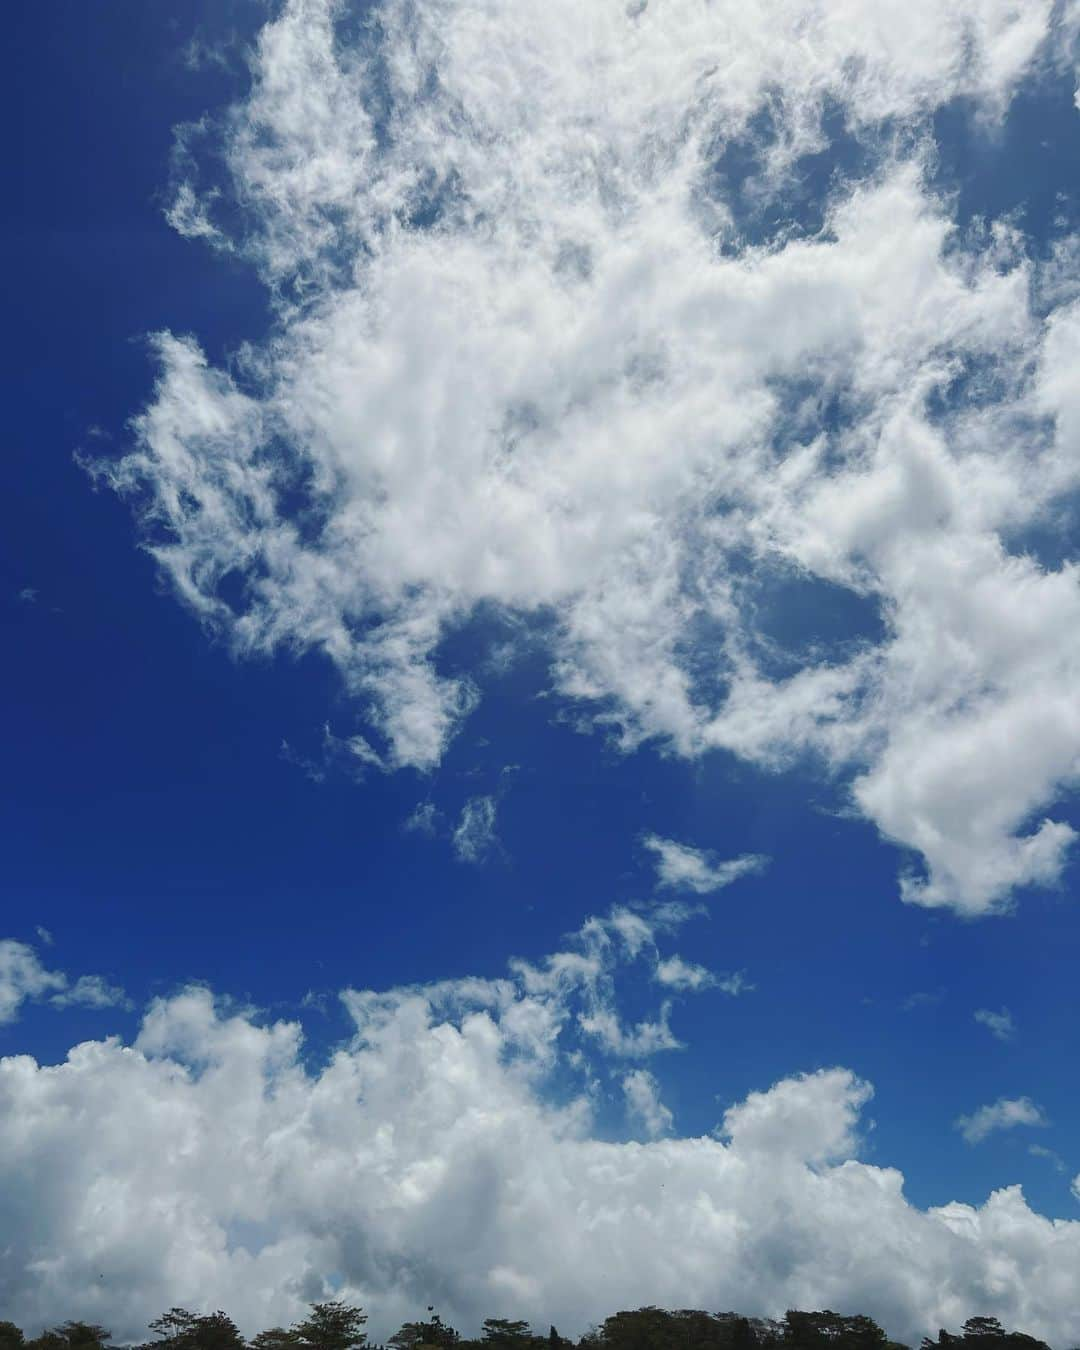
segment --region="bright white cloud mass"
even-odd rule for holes
[[[1007,905],[1015,888],[1056,882],[1075,831],[1048,813],[1076,776],[1080,721],[1072,694],[1080,662],[1080,590],[1073,564],[1043,565],[1022,542],[1078,485],[1080,406],[1072,373],[1080,344],[1076,275],[1032,260],[1012,220],[958,230],[950,198],[932,190],[931,114],[961,97],[990,134],[1018,87],[1066,50],[1073,31],[1046,0],[923,0],[902,4],[566,0],[539,7],[470,0],[386,0],[359,40],[335,0],[289,0],[259,36],[250,95],[221,121],[215,158],[204,125],[185,133],[174,225],[255,261],[277,302],[274,335],[214,369],[193,338],[161,333],[157,395],[136,424],[137,449],[96,470],[139,502],[152,550],[183,601],[243,651],[321,649],[336,663],[394,764],[432,767],[480,694],[479,677],[440,671],[439,642],[479,611],[551,618],[551,684],[628,747],[650,738],[686,757],[720,748],[776,769],[806,752],[850,782],[852,804],[922,863],[903,868],[905,899],[977,915]],[[865,607],[866,636],[787,645],[757,622],[766,580],[845,592]],[[868,167],[832,178],[818,221],[762,226],[787,200],[801,157],[826,148],[837,117]],[[228,227],[215,221],[223,191],[243,205]],[[199,167],[222,162],[228,183],[202,188]]]
[[[864,1307],[909,1341],[978,1307],[1062,1345],[1076,1335],[1075,1272],[1080,1256],[1080,1221],[1050,1221],[1031,1211],[1017,1186],[997,1191],[978,1209],[957,1203],[923,1212],[906,1201],[899,1172],[859,1161],[860,1133],[872,1087],[841,1067],[789,1078],[727,1109],[712,1136],[667,1138],[675,1122],[655,1074],[641,1065],[612,1072],[607,1054],[638,1059],[678,1045],[665,1020],[628,1028],[620,1019],[616,992],[634,962],[656,960],[655,942],[680,920],[662,908],[590,919],[569,945],[539,965],[513,962],[509,978],[448,981],[433,986],[342,993],[353,1033],[320,1068],[305,1066],[300,1026],[220,1002],[200,986],[152,1002],[133,1045],[114,1038],[81,1044],[53,1068],[19,1055],[0,1060],[0,1186],[5,1197],[4,1308],[25,1326],[49,1319],[57,1307],[110,1323],[118,1336],[139,1337],[147,1320],[172,1303],[228,1308],[250,1328],[293,1318],[305,1301],[337,1290],[371,1307],[376,1334],[387,1335],[430,1297],[460,1326],[490,1315],[548,1317],[578,1328],[613,1308],[649,1302],[777,1313],[789,1306]],[[603,1140],[595,1129],[606,1103],[621,1096],[636,1143]]]
[[[171,223],[186,236],[252,262],[274,301],[271,333],[214,365],[192,335],[157,334],[158,382],[127,454],[88,467],[135,503],[146,543],[183,604],[242,654],[321,651],[339,671],[365,732],[334,745],[367,772],[433,769],[516,645],[546,644],[550,705],[628,752],[644,744],[691,761],[720,750],[768,771],[808,765],[902,853],[899,888],[905,901],[974,918],[1009,909],[1018,890],[1058,883],[1076,832],[1060,815],[1080,764],[1080,574],[1033,544],[1080,486],[1080,240],[1038,257],[1015,218],[960,224],[955,196],[935,185],[934,113],[957,104],[990,137],[1018,91],[1074,52],[1077,22],[1051,0],[547,0],[383,0],[360,27],[337,0],[283,0],[260,32],[245,100],[181,133]],[[0,1308],[30,1327],[64,1310],[133,1337],[170,1304],[228,1308],[248,1329],[292,1318],[305,1300],[338,1290],[371,1307],[382,1335],[432,1300],[463,1327],[487,1315],[555,1317],[566,1331],[641,1302],[773,1313],[795,1306],[864,1309],[909,1341],[980,1311],[1064,1346],[1076,1341],[1080,1222],[1042,1218],[1009,1186],[977,1206],[914,1207],[897,1170],[859,1160],[871,1086],[842,1066],[785,1078],[726,1110],[713,1134],[685,1138],[653,1057],[678,1050],[678,1000],[703,991],[754,998],[753,972],[716,972],[661,947],[704,896],[765,865],[756,853],[730,859],[654,834],[645,838],[666,903],[611,909],[543,963],[511,962],[508,976],[342,995],[351,1034],[324,1064],[306,1058],[300,1029],[194,987],[151,1003],[135,1039],[89,1041],[53,1067],[20,1055],[0,1060]],[[0,943],[0,1022],[32,998],[103,1005],[122,997],[103,982],[49,973],[29,947]],[[497,849],[498,796],[478,792],[455,819],[422,802],[404,828],[446,837],[465,863]],[[794,639],[770,618],[768,596],[859,614],[857,632]],[[957,1122],[967,1140],[1042,1120],[1037,1106],[1005,1098]],[[445,639],[486,623],[499,631],[469,669],[442,660]],[[838,168],[810,206],[797,193],[807,157],[833,148]],[[644,970],[656,1006],[626,1014],[616,988],[626,968]],[[1004,1041],[1012,1017],[980,1009],[974,1017]]]

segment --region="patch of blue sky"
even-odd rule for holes
[[[706,194],[723,204],[731,214],[733,238],[722,245],[725,252],[738,252],[747,247],[781,243],[788,238],[814,235],[823,229],[835,190],[844,183],[872,176],[881,162],[885,141],[880,132],[858,134],[849,126],[843,106],[827,100],[820,110],[819,148],[797,157],[775,182],[768,172],[770,156],[784,149],[782,115],[768,105],[751,117],[745,132],[722,142],[702,188]]]
[[[1076,168],[1080,154],[1080,125],[1074,100],[1075,78],[1071,72],[1046,70],[1040,79],[1028,82],[1017,93],[1000,125],[976,117],[969,103],[957,99],[938,110],[933,119],[935,154],[930,181],[933,187],[953,199],[956,222],[962,231],[978,220],[1011,219],[1023,232],[1028,251],[1036,258],[1047,257],[1056,240],[1080,227],[1080,207],[1076,187]]]

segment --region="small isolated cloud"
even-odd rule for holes
[[[1003,1007],[998,1013],[988,1009],[979,1009],[973,1015],[975,1022],[987,1027],[993,1036],[1000,1041],[1010,1041],[1016,1036],[1016,1028],[1011,1014],[1007,1008]]]
[[[495,828],[497,806],[495,796],[485,795],[469,799],[463,806],[459,822],[453,833],[452,839],[454,851],[459,861],[481,864],[498,843]]]
[[[732,997],[736,997],[744,993],[754,991],[757,987],[746,978],[745,972],[740,971],[717,978],[715,987]]]
[[[80,1006],[98,1008],[127,1005],[123,990],[111,985],[100,976],[81,976],[73,984],[64,972],[48,970],[42,963],[33,947],[15,940],[0,941],[0,1025],[14,1023],[24,1002],[47,999],[54,1007]]]
[[[994,1132],[1013,1129],[1018,1126],[1030,1126],[1043,1127],[1048,1124],[1042,1108],[1026,1097],[1015,1099],[1000,1098],[997,1102],[981,1107],[969,1116],[960,1116],[954,1124],[968,1144],[977,1144]]]
[[[924,1007],[931,1007],[939,1005],[944,997],[944,991],[917,991],[907,997],[903,1002],[901,1006],[902,1011],[909,1012]]]
[[[1031,1156],[1046,1160],[1052,1165],[1057,1172],[1063,1173],[1067,1170],[1065,1162],[1056,1151],[1038,1144],[1030,1144],[1027,1151]]]
[[[288,740],[282,739],[279,753],[282,759],[299,767],[312,782],[321,784],[333,773],[340,773],[359,782],[369,768],[386,769],[383,760],[371,744],[360,734],[342,737],[333,733],[330,723],[325,723],[322,729],[321,745],[315,755],[308,755],[298,751]]]
[[[403,822],[401,827],[403,832],[419,834],[433,839],[438,831],[443,815],[431,801],[418,802],[416,807]]]
[[[35,930],[37,936],[40,942],[46,946],[51,946],[54,940],[51,931],[42,925],[38,925]]]
[[[18,591],[17,597],[20,603],[29,604],[36,603],[39,593],[37,588],[27,586]]]
[[[715,983],[715,976],[703,966],[685,961],[676,954],[668,958],[659,960],[655,970],[655,977],[658,982],[671,988],[696,990],[712,987]]]
[[[732,996],[753,990],[755,986],[746,979],[745,972],[736,972],[719,976],[698,964],[686,961],[677,954],[658,960],[654,972],[654,977],[657,982],[675,990],[697,991],[714,988]]]
[[[643,839],[644,846],[656,855],[655,862],[659,887],[688,890],[703,894],[724,888],[745,875],[761,871],[767,864],[767,859],[760,855],[747,854],[734,859],[718,861],[711,851],[698,849],[651,833]]]
[[[623,1077],[622,1084],[628,1115],[641,1126],[650,1139],[655,1139],[671,1130],[673,1123],[673,1114],[660,1100],[658,1083],[653,1074],[644,1069],[635,1069]]]

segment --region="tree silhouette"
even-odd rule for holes
[[[101,1326],[80,1321],[68,1321],[59,1326],[45,1330],[40,1336],[25,1343],[25,1350],[104,1350],[105,1342],[111,1339],[111,1332]]]
[[[258,1333],[249,1343],[251,1350],[295,1350],[300,1343],[297,1333],[293,1330],[278,1326],[267,1329]]]
[[[150,1329],[157,1334],[158,1340],[141,1345],[137,1350],[246,1350],[245,1342],[236,1325],[226,1313],[220,1310],[210,1314],[198,1315],[180,1307],[174,1307],[148,1325]]]
[[[0,1350],[23,1350],[24,1342],[24,1335],[22,1329],[9,1321],[0,1321]]]
[[[368,1337],[362,1329],[367,1320],[367,1316],[360,1307],[347,1304],[341,1300],[312,1304],[309,1317],[293,1327],[294,1344],[309,1350],[349,1350],[364,1345]]]

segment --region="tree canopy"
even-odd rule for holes
[[[652,1305],[614,1313],[578,1339],[576,1350],[902,1350],[870,1316],[830,1311],[789,1310],[781,1320],[691,1309],[666,1310]],[[221,1310],[198,1313],[174,1306],[148,1324],[154,1338],[130,1350],[387,1350],[367,1345],[367,1315],[361,1307],[339,1300],[311,1303],[308,1315],[288,1328],[273,1326],[246,1339],[228,1314]],[[390,1350],[575,1350],[575,1342],[562,1338],[552,1325],[546,1335],[534,1333],[528,1320],[495,1316],[484,1320],[477,1338],[464,1338],[429,1305],[426,1318],[407,1322],[386,1342]],[[943,1329],[922,1341],[920,1350],[1050,1350],[1044,1343],[1023,1332],[1007,1330],[995,1317],[971,1316],[957,1333]],[[46,1329],[30,1340],[12,1321],[0,1320],[0,1350],[110,1350],[111,1332],[92,1322],[67,1321]]]

